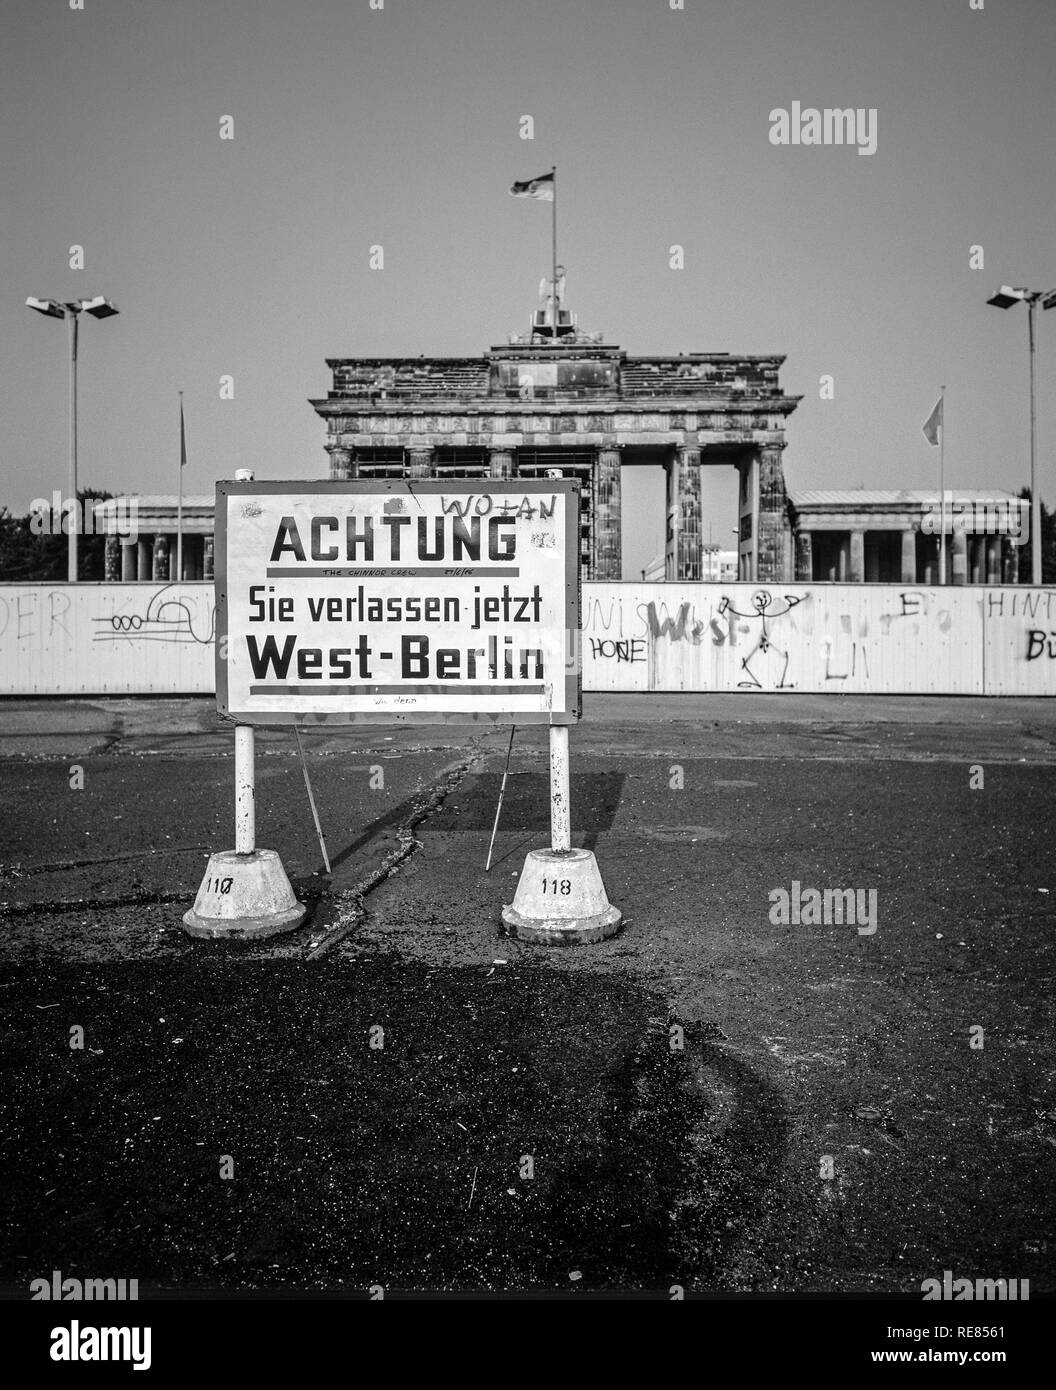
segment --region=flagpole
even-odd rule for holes
[[[552,208],[552,276],[553,326],[553,340],[556,344],[558,333],[558,296],[557,273],[557,223],[556,219],[557,199],[556,166],[552,166],[553,189]]]
[[[177,548],[176,582],[181,584],[183,577],[182,554],[182,498],[184,458],[185,447],[184,438],[183,397],[183,390],[178,392],[180,400],[180,458],[178,471],[179,475],[178,483]]]
[[[944,463],[945,441],[945,422],[944,395],[946,388],[944,384],[940,389],[940,400],[941,404],[939,432],[940,454],[940,555],[939,559],[940,577],[940,584],[945,585],[947,581],[946,576],[946,552]]]

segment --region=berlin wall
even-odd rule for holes
[[[1056,695],[1056,589],[1006,587],[713,583],[588,583],[583,584],[583,686],[586,691],[759,691],[1019,695]],[[0,695],[207,694],[214,692],[214,596],[212,583],[0,584]]]
[[[151,583],[0,584],[0,694],[205,694],[214,692],[214,588],[212,583]]]
[[[770,691],[1024,695],[1056,695],[1056,590],[1018,587],[797,584],[620,584],[583,585],[584,689],[620,691]]]

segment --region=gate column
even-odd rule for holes
[[[782,461],[783,444],[767,445],[758,450],[759,469],[758,514],[753,520],[753,531],[756,536],[756,579],[762,581],[784,581],[788,579],[787,556],[791,534]]]
[[[615,447],[600,447],[597,452],[595,468],[595,494],[594,527],[595,554],[592,578],[596,580],[619,580],[622,571],[621,492],[621,451]]]
[[[669,522],[673,529],[672,544],[668,547],[665,580],[701,580],[701,450],[694,447],[677,447],[667,465],[667,510]]]

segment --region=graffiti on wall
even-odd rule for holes
[[[1025,658],[1028,662],[1043,659],[1056,660],[1056,630],[1050,627],[1037,625],[1056,621],[1056,592],[1032,589],[988,592],[986,598],[987,619],[1005,619],[1014,623],[1017,617],[1021,623]]]
[[[210,693],[214,690],[214,584],[190,581],[181,584],[148,583],[0,585],[0,694],[65,694]]]
[[[592,689],[884,693],[1056,693],[1056,591],[888,585],[761,586],[756,584],[593,584],[584,586],[584,689]],[[1049,641],[1053,647],[1053,675],[1040,678],[1027,670],[1049,665]],[[635,663],[618,660],[635,643]]]
[[[143,599],[134,600],[131,607],[118,610],[104,611],[91,617],[94,627],[93,640],[107,642],[130,642],[150,640],[197,643],[211,645],[215,634],[215,610],[212,586],[203,586],[193,590],[187,584],[168,584],[149,595],[141,608],[134,606]]]
[[[645,638],[625,639],[608,639],[591,637],[589,641],[591,654],[595,660],[612,660],[629,663],[643,662],[647,660]]]
[[[987,649],[987,690],[995,694],[1051,694],[1056,683],[1056,590],[1019,586],[986,590],[983,602],[985,622],[988,634]]]
[[[1056,695],[1056,589],[966,586],[911,588],[899,585],[622,584],[586,582],[583,586],[583,686],[586,691],[700,691]],[[211,693],[214,689],[214,593],[212,583],[177,584],[0,585],[0,694]]]
[[[72,600],[69,590],[57,587],[0,585],[0,644],[6,646],[69,640],[72,636],[69,620]]]
[[[763,688],[757,672],[752,670],[751,662],[755,660],[758,667],[770,651],[784,659],[776,689],[791,688],[791,683],[786,681],[791,651],[774,641],[770,635],[774,622],[802,601],[802,597],[786,594],[783,600],[775,601],[768,590],[760,589],[752,594],[750,600],[751,612],[743,612],[733,606],[729,597],[724,595],[719,604],[719,611],[758,625],[755,642],[748,654],[741,658],[741,667],[748,679],[738,680],[738,687]]]
[[[585,586],[584,622],[585,688],[590,689],[593,677],[605,680],[598,669],[622,662],[637,663],[650,677],[640,688],[661,689],[697,688],[684,683],[679,674],[711,666],[722,689],[793,689],[796,683],[792,668],[795,639],[786,617],[811,595],[806,592],[772,592],[765,587],[707,585],[676,586],[598,585]],[[625,688],[602,683],[597,688]]]

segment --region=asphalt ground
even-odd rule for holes
[[[208,701],[8,701],[0,705],[0,935],[4,1086],[0,1112],[0,1284],[17,1297],[39,1276],[137,1278],[145,1292],[358,1290],[667,1291],[890,1293],[918,1299],[929,1277],[1029,1279],[1032,1295],[1054,1291],[1056,1140],[1052,814],[1056,761],[1056,711],[1051,702],[800,696],[590,696],[572,739],[573,842],[595,850],[609,897],[625,914],[621,934],[602,944],[558,951],[506,939],[499,923],[528,850],[548,843],[546,731],[518,731],[492,871],[483,871],[508,733],[495,727],[373,728],[305,736],[307,759],[334,870],[324,873],[294,743],[280,730],[258,734],[258,844],[277,849],[310,914],[299,930],[259,943],[194,941],[180,928],[212,850],[232,847],[233,738]],[[770,893],[792,885],[877,890],[877,931],[862,936],[852,924],[774,926]]]

